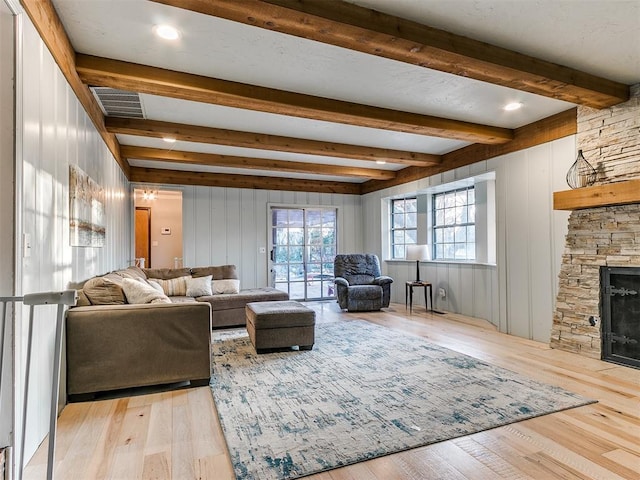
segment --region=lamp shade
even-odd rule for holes
[[[419,261],[425,261],[430,259],[429,250],[428,245],[424,244],[425,245],[406,245],[406,260]]]

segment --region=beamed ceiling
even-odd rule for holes
[[[353,0],[345,1],[321,0],[24,0],[20,1],[125,174],[132,182],[364,194],[576,133],[576,105],[602,109],[629,100],[629,85],[640,82],[640,1],[523,0],[515,3],[496,0]],[[137,94],[139,118],[110,110],[102,87]],[[154,35],[154,26],[170,24],[180,31],[178,40],[168,41]],[[513,101],[523,106],[509,113],[502,108]]]

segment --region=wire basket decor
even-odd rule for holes
[[[566,180],[568,185],[573,189],[594,185],[596,179],[597,173],[596,171],[583,155],[582,150],[579,150],[578,155],[576,160],[567,172]]]

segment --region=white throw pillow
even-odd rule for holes
[[[167,296],[160,292],[150,285],[130,278],[124,278],[122,281],[122,288],[128,303],[133,304],[160,303],[172,303]]]
[[[235,294],[239,293],[240,288],[240,281],[236,279],[225,279],[221,280],[212,280],[212,289],[214,294]]]
[[[148,284],[150,285],[159,292],[163,294],[164,294],[164,291],[162,287],[157,281],[153,280],[148,280]]]
[[[204,296],[208,296],[212,295],[212,274],[207,276],[194,278],[187,278],[186,283],[186,296],[197,297]]]

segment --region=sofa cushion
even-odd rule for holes
[[[232,279],[238,279],[238,277],[235,265],[223,265],[221,266],[197,267],[191,269],[191,273],[193,277],[200,277],[210,275],[212,275],[213,280]]]
[[[269,287],[258,288],[242,290],[237,294],[219,294],[210,296],[198,297],[197,300],[201,302],[207,302],[211,304],[212,310],[216,311],[232,309],[240,309],[243,313],[247,302],[253,302],[271,301],[282,300],[288,300],[288,293]]]
[[[192,303],[197,302],[197,301],[194,297],[188,296],[173,296],[168,298],[171,300],[171,303]]]
[[[166,296],[187,296],[187,279],[192,278],[189,276],[183,276],[181,277],[167,279],[153,278],[149,278],[148,281],[158,283],[162,288]]]
[[[207,276],[194,278],[189,276],[186,280],[186,296],[195,297],[212,295],[212,275]]]
[[[124,278],[122,284],[122,289],[129,304],[161,303],[171,303],[168,297],[151,286],[144,282],[130,278]]]
[[[104,277],[95,277],[85,282],[83,289],[84,293],[91,303],[93,305],[106,305],[125,304],[126,302],[125,296],[120,286],[109,279]]]
[[[77,301],[75,306],[87,306],[91,305],[91,303],[86,295],[82,289],[78,289],[80,290],[77,290]]]
[[[220,280],[212,280],[212,294],[238,294],[240,290],[240,281],[236,279],[224,279]]]
[[[190,274],[190,268],[180,268],[178,269],[166,268],[156,269],[146,268],[142,270],[148,279],[160,279],[164,280],[187,276],[191,275]]]
[[[146,281],[147,277],[141,268],[135,266],[131,266],[126,269],[121,270],[117,270],[112,272],[124,278],[129,278],[142,280]]]

